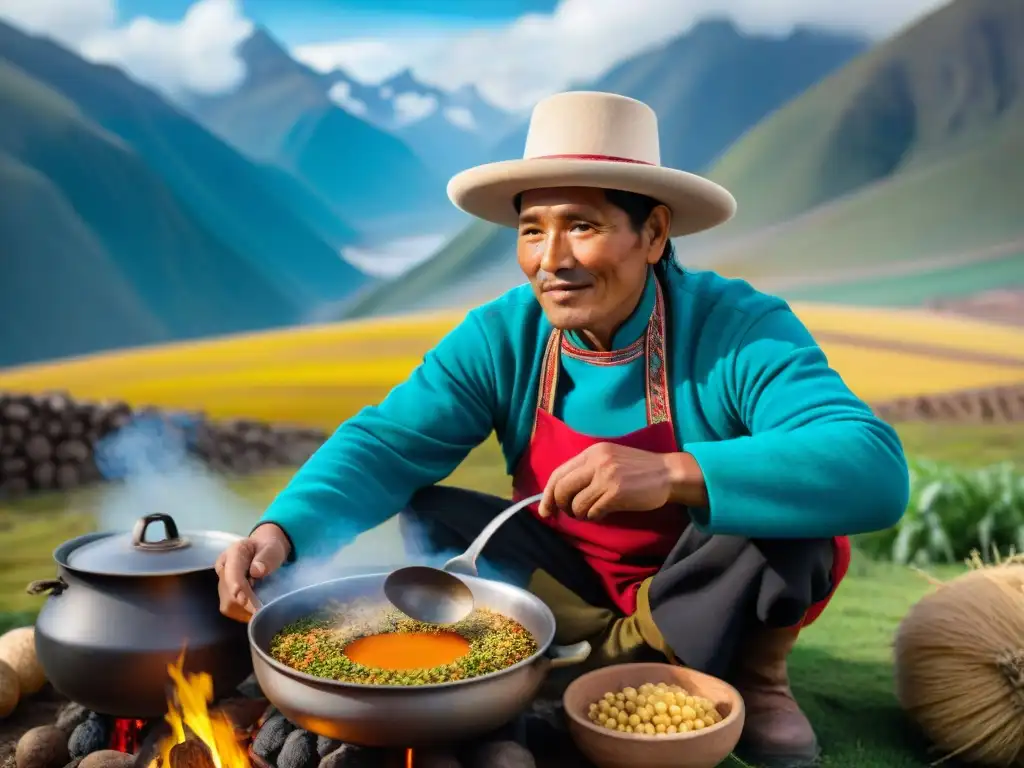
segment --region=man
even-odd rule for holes
[[[426,530],[432,548],[462,549],[508,501],[436,485],[494,430],[502,444],[516,498],[545,493],[532,515],[513,517],[489,544],[486,556],[552,606],[558,621],[558,643],[591,640],[596,664],[650,657],[665,658],[730,679],[743,694],[748,712],[742,744],[748,759],[774,766],[812,765],[819,752],[814,732],[791,695],[785,662],[801,627],[816,619],[845,573],[850,556],[847,535],[890,527],[901,517],[908,498],[908,471],[897,435],[850,392],[785,302],[711,273],[686,272],[674,261],[670,239],[713,227],[731,218],[736,204],[728,192],[706,179],[660,166],[656,116],[641,102],[610,94],[574,92],[546,98],[534,110],[524,160],[490,164],[461,173],[448,184],[453,203],[482,219],[518,228],[518,259],[529,283],[471,312],[383,402],[346,421],[277,498],[247,540],[231,548],[220,560],[222,610],[243,620],[253,601],[249,579],[260,579],[288,560],[326,555],[398,512],[405,531]]]

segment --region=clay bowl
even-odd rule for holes
[[[635,663],[605,667],[584,674],[569,685],[563,699],[571,736],[582,753],[599,768],[712,768],[724,761],[738,743],[745,720],[744,704],[737,690],[722,680],[684,667],[657,663]],[[613,731],[596,725],[589,720],[587,713],[589,704],[598,700],[607,692],[615,692],[627,687],[637,687],[646,683],[679,685],[692,694],[712,700],[723,717],[721,722],[701,730],[663,736],[648,736]]]

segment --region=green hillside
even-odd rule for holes
[[[0,366],[118,347],[282,324],[296,319],[301,308],[277,288],[273,279],[212,235],[128,145],[84,116],[72,103],[0,59],[0,186],[4,197],[0,209]]]
[[[845,281],[818,287],[793,287],[784,291],[787,297],[793,300],[809,300],[852,305],[877,306],[894,306],[923,305],[942,300],[959,299],[995,288],[1024,289],[1024,240],[1020,240],[1020,251],[997,258],[937,269],[923,268],[910,275]]]
[[[26,35],[0,22],[0,59],[19,69],[74,104],[81,114],[132,149],[146,166],[164,181],[180,202],[222,244],[251,262],[250,268],[268,276],[299,305],[313,306],[342,299],[369,281],[368,277],[338,258],[338,243],[329,243],[326,236],[310,224],[291,185],[282,184],[280,177],[254,164],[155,93],[138,84],[114,67],[92,65],[51,41]]]
[[[1024,74],[1024,3],[1001,0],[956,0],[875,49],[755,127],[709,173],[738,197],[740,212],[734,222],[694,242],[709,248],[710,266],[726,274],[744,277],[790,298],[912,304],[1000,286],[1024,284],[1024,262],[1013,258],[1024,232],[1020,201],[1024,196]],[[984,253],[995,246],[1006,250],[1006,258],[991,260]],[[936,270],[935,260],[950,264]]]
[[[708,19],[663,46],[639,54],[614,67],[585,89],[617,93],[648,103],[658,114],[662,164],[699,173],[745,132],[783,104],[847,63],[867,48],[867,42],[859,38],[800,28],[785,37],[745,34],[729,20]],[[525,122],[501,140],[492,152],[493,160],[505,160],[522,156],[529,122]]]
[[[1024,92],[1020,88],[1024,72],[1024,4],[1015,0],[956,0],[869,52],[768,118],[744,136],[710,171],[711,176],[734,192],[741,206],[735,221],[715,232],[715,240],[783,221],[877,181],[905,173],[919,172],[933,163],[950,162],[949,169],[968,174],[954,183],[965,188],[990,187],[991,181],[978,177],[1007,162],[1022,163],[1024,159],[1000,154],[1014,149],[1011,136],[1024,132]],[[912,191],[926,196],[899,206],[922,211],[933,207],[926,185],[932,183],[938,207],[949,192],[940,188],[953,180],[936,171]],[[881,201],[875,212],[867,202],[854,205],[848,211],[862,215],[885,213]],[[962,151],[975,153],[961,161],[949,159]],[[1015,182],[1004,182],[1001,189],[1008,192],[1018,189]],[[980,212],[990,220],[1004,221],[1004,215]]]
[[[865,43],[859,39],[800,29],[785,37],[746,35],[726,21],[706,21],[666,45],[637,55],[611,70],[587,88],[619,93],[648,102],[658,113],[663,163],[692,170],[706,167],[746,130],[828,73],[833,72],[864,49]],[[524,280],[514,260],[514,232],[485,224],[473,224],[424,264],[392,282],[370,288],[350,309],[352,316],[438,308],[476,302],[492,297]],[[506,136],[491,153],[496,160],[522,156],[526,133],[525,124]]]
[[[921,167],[906,170],[785,223],[715,249],[713,267],[722,273],[747,277],[765,288],[784,290],[789,280],[813,274],[819,279],[832,271],[846,283],[850,269],[881,275],[895,263],[921,261],[921,272],[928,272],[928,258],[960,255],[969,264],[972,252],[1010,242],[1024,236],[1024,221],[1020,202],[1024,197],[1024,122],[1017,128],[992,134],[987,142]],[[987,271],[993,280],[986,288],[1004,284],[1007,276]],[[814,290],[803,290],[801,296],[816,298]]]

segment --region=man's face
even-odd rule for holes
[[[667,208],[656,209],[644,231],[636,233],[625,211],[608,202],[603,189],[577,187],[534,190],[522,194],[519,221],[517,255],[520,266],[530,282],[549,321],[559,329],[597,331],[611,324],[609,333],[631,313],[643,290],[649,265],[656,263],[661,255],[666,240],[658,235],[659,221],[667,231]]]

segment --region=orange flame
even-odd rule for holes
[[[414,764],[414,752],[412,748],[407,748],[405,755],[405,768],[413,768]]]
[[[168,673],[173,683],[173,694],[168,700],[168,710],[164,718],[171,729],[171,735],[160,742],[157,758],[151,763],[150,768],[170,768],[170,750],[176,745],[185,742],[188,733],[203,742],[209,750],[216,768],[251,768],[247,753],[237,739],[233,723],[222,713],[209,710],[208,705],[213,701],[214,691],[212,677],[205,672],[184,674],[184,649],[176,662],[168,666]]]

